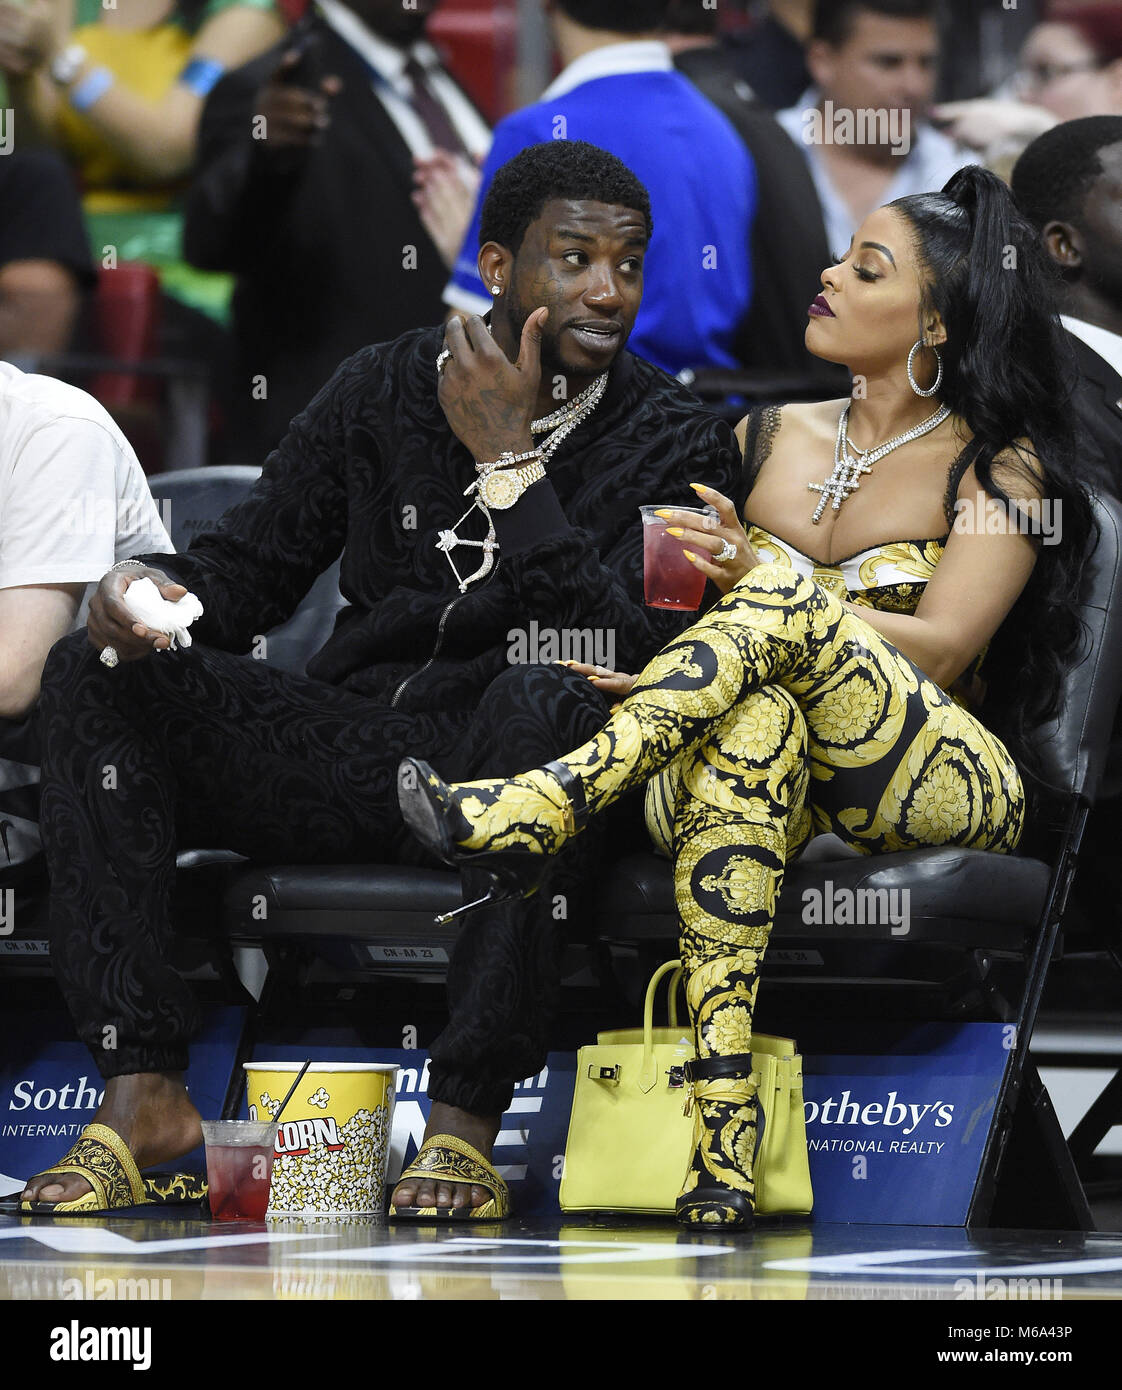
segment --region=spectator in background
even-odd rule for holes
[[[200,160],[187,202],[186,251],[195,265],[237,272],[233,307],[237,354],[234,430],[244,458],[256,462],[280,441],[290,422],[348,355],[367,343],[384,341],[441,317],[445,266],[413,203],[413,160],[439,148],[481,157],[490,140],[487,126],[424,40],[425,23],[436,3],[422,0],[416,9],[403,9],[401,0],[320,0],[316,10],[288,40],[221,81],[206,104],[200,132]],[[265,120],[255,139],[254,116]]]
[[[286,28],[272,0],[43,0],[0,0],[0,67],[6,75],[21,147],[33,140],[59,150],[80,174],[93,249],[115,246],[118,259],[143,261],[161,267],[164,286],[193,308],[220,316],[228,298],[228,284],[193,276],[181,257],[182,220],[176,194],[195,157],[197,127],[204,99],[223,72],[249,60],[279,38]]]
[[[805,154],[816,186],[832,257],[843,257],[858,225],[873,208],[904,196],[941,189],[958,167],[973,160],[961,156],[951,141],[931,128],[926,117],[934,94],[940,47],[934,19],[934,0],[816,0],[813,35],[806,54],[815,85],[796,105],[780,112],[777,118]]]
[[[1013,169],[1013,191],[1022,211],[1040,232],[1045,249],[1061,274],[1057,308],[1069,335],[1079,373],[1072,399],[1079,421],[1101,454],[1101,483],[1117,497],[1122,498],[1122,115],[1090,117],[1061,124],[1032,141]]]
[[[1095,455],[1082,454],[1087,472],[1103,490],[1122,500],[1122,115],[1102,115],[1064,122],[1035,139],[1019,158],[1012,172],[1013,193],[1024,215],[1039,229],[1045,249],[1061,273],[1057,307],[1074,352],[1077,373],[1070,400],[1085,437],[1094,445]],[[1105,937],[1114,943],[1121,918],[1116,868],[1119,827],[1122,823],[1122,714],[1116,716],[1102,787],[1087,823],[1072,892],[1072,902],[1092,926],[1098,944]]]
[[[950,136],[979,152],[987,165],[1005,175],[1018,155],[1032,139],[1058,123],[1095,115],[1122,115],[1122,10],[1116,0],[1108,4],[1088,5],[1058,12],[1033,28],[1023,46],[1013,85],[1018,99],[983,98],[941,105],[932,112]]]
[[[750,257],[753,274],[753,301],[736,354],[743,365],[777,373],[791,373],[822,378],[831,373],[823,362],[806,351],[805,340],[805,311],[820,289],[820,272],[831,261],[821,220],[807,214],[817,196],[806,162],[771,112],[759,102],[741,75],[730,49],[719,42],[719,18],[715,11],[700,8],[695,0],[672,0],[666,19],[665,40],[678,70],[726,115],[746,145],[755,167],[759,213],[754,220]],[[843,369],[838,368],[839,380],[823,388],[825,394],[848,389]]]
[[[67,350],[84,294],[96,281],[89,251],[78,198],[68,171],[56,157],[44,152],[12,152],[0,159],[0,357],[10,358],[27,354],[57,353]]]
[[[98,580],[115,562],[141,552],[174,550],[131,447],[104,409],[86,393],[48,377],[25,373],[9,363],[0,363],[0,883],[9,882],[38,856],[38,733],[33,714],[44,663],[52,644],[75,627],[87,583]],[[11,159],[0,159],[0,177]]]
[[[454,308],[480,314],[488,309],[488,296],[478,272],[480,209],[495,170],[527,146],[553,139],[581,140],[607,150],[623,161],[650,190],[654,229],[644,268],[645,290],[630,349],[671,373],[698,366],[736,367],[736,346],[752,297],[752,272],[747,255],[757,198],[752,161],[726,118],[674,69],[670,53],[660,36],[670,0],[546,0],[545,7],[563,70],[537,103],[501,120],[483,170],[482,188],[444,299]]]
[[[746,36],[737,35],[725,41],[725,48],[738,76],[749,86],[759,102],[773,110],[783,109],[795,103],[810,84],[811,77],[806,64],[805,47],[811,35],[815,0],[768,0],[765,17]],[[694,0],[691,9],[708,14],[699,0]]]

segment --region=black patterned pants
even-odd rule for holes
[[[183,1069],[199,1014],[191,991],[167,960],[176,848],[230,848],[260,863],[425,863],[399,817],[395,768],[405,753],[430,759],[459,779],[542,762],[593,735],[607,716],[606,700],[585,680],[558,666],[515,666],[494,681],[472,713],[406,714],[344,690],[199,645],[106,669],[83,630],[57,642],[45,665],[39,711],[43,750],[40,824],[50,873],[52,959],[68,1007],[103,1076]],[[473,915],[460,934],[448,974],[449,1024],[431,1047],[429,1095],[478,1114],[499,1114],[510,1102],[513,1083],[541,1069],[556,1004],[564,921],[554,919],[554,896],[565,894],[571,915],[603,849],[603,834],[579,836],[543,890],[529,901]],[[465,894],[481,888],[467,876]]]

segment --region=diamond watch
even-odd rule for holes
[[[528,489],[533,484],[547,476],[544,464],[538,459],[524,467],[513,469],[497,469],[483,473],[476,484],[477,495],[481,503],[490,510],[505,510],[514,505]]]

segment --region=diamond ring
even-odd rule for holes
[[[117,666],[119,662],[119,657],[117,651],[111,646],[107,646],[101,650],[99,658],[102,664],[111,669]]]
[[[443,372],[444,366],[451,357],[451,352],[446,346],[437,355],[435,363],[438,374]]]
[[[729,540],[725,539],[722,544],[722,549],[713,556],[713,563],[722,564],[735,557],[737,553],[737,548],[735,544]]]

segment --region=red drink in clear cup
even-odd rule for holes
[[[212,1216],[215,1220],[251,1219],[264,1220],[269,1201],[271,1174],[275,1156],[276,1124],[271,1122],[237,1121],[203,1122],[207,1169],[209,1202]]]
[[[668,521],[654,513],[660,510],[688,511],[697,514],[699,530],[707,516],[716,518],[717,514],[713,508],[694,508],[665,504],[659,507],[645,506],[640,508],[643,524],[644,556],[644,588],[646,605],[661,608],[695,611],[699,608],[706,584],[706,576],[687,559],[684,552],[689,542],[667,534]]]

